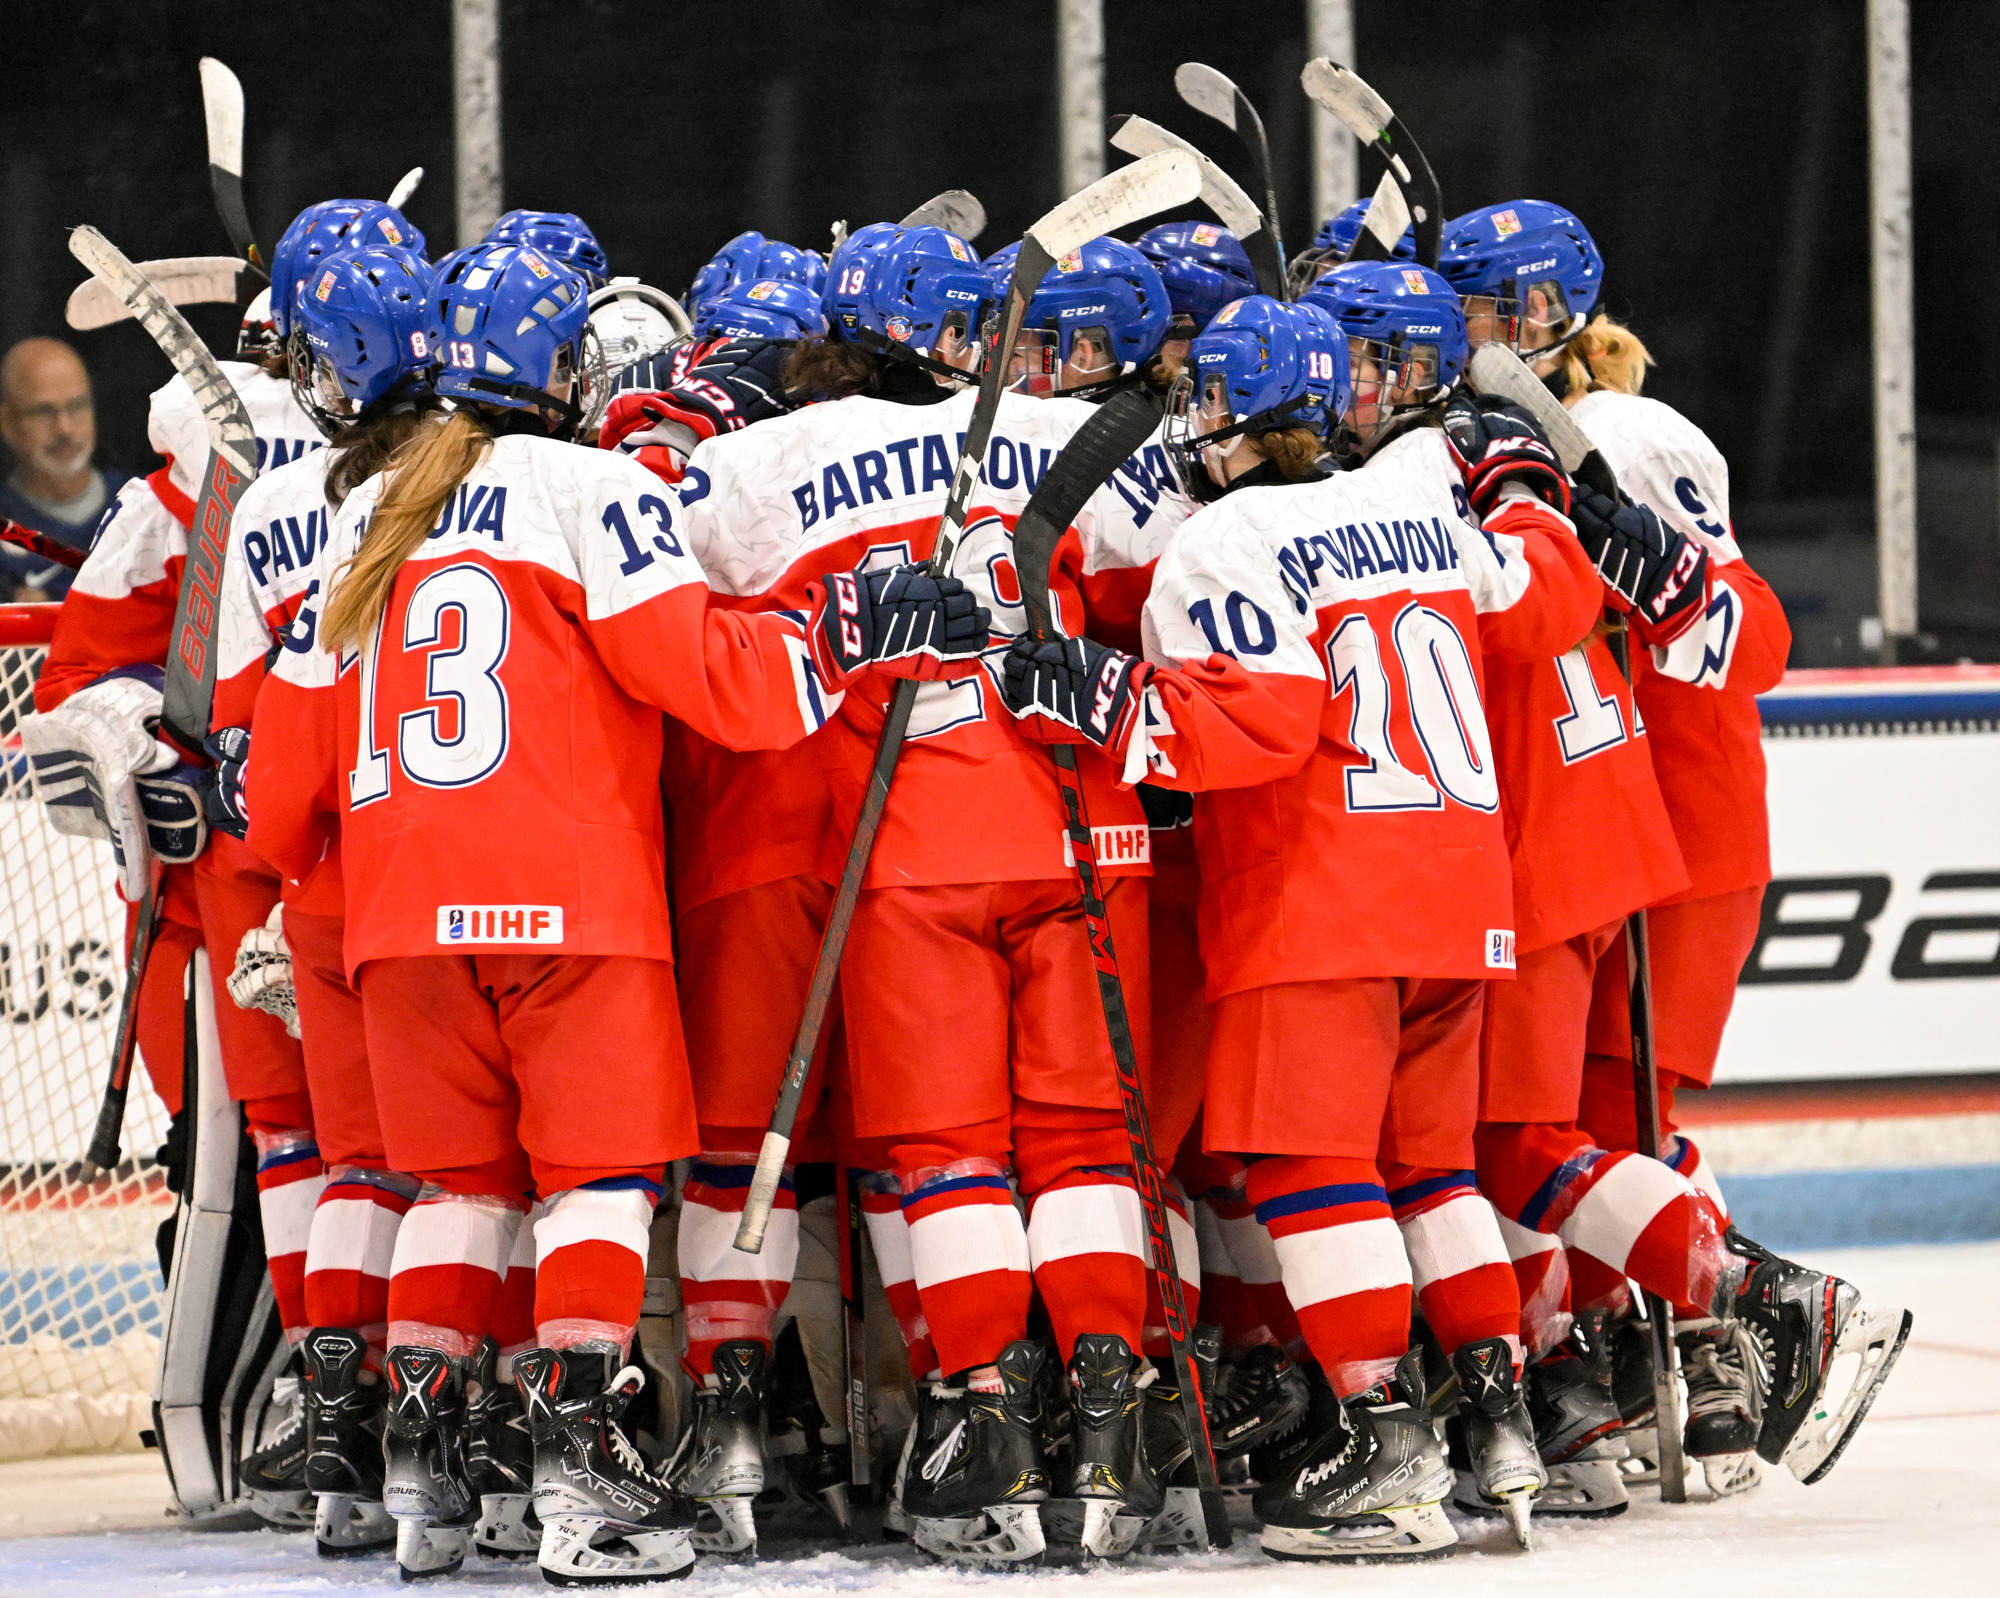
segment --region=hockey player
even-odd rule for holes
[[[1303,296],[1320,278],[1347,259],[1359,236],[1372,201],[1365,197],[1356,200],[1321,224],[1310,247],[1293,256],[1288,266],[1288,277],[1294,296]],[[1406,228],[1392,253],[1396,259],[1415,261],[1414,227]]]
[[[1464,489],[1432,417],[1463,353],[1434,318],[1377,306],[1356,387],[1406,399],[1397,428],[1372,428],[1365,469],[1321,478],[1325,431],[1350,399],[1348,344],[1320,310],[1254,297],[1224,309],[1196,341],[1170,417],[1170,440],[1221,501],[1188,523],[1166,551],[1146,611],[1146,660],[1081,639],[1011,653],[1009,702],[1103,746],[1129,776],[1204,793],[1195,828],[1203,878],[1202,931],[1214,1017],[1204,1111],[1206,1147],[1251,1158],[1248,1193],[1274,1238],[1287,1292],[1324,1375],[1293,1445],[1275,1460],[1256,1499],[1267,1552],[1300,1559],[1434,1553],[1456,1540],[1438,1505],[1451,1483],[1431,1430],[1419,1360],[1409,1350],[1411,1258],[1427,1271],[1432,1323],[1449,1307],[1473,1330],[1499,1276],[1509,1299],[1497,1329],[1511,1336],[1516,1314],[1498,1230],[1469,1185],[1481,981],[1511,963],[1510,899],[1474,639],[1479,615],[1514,612],[1523,633],[1548,625],[1519,529],[1568,532],[1559,517],[1497,471],[1484,527],[1467,520]],[[1473,1400],[1492,1387],[1511,1408],[1511,1365],[1505,1340],[1464,1338],[1459,1376]],[[1540,1468],[1495,1479],[1501,1492],[1532,1491]],[[1416,383],[1390,389],[1389,354]]]
[[[1779,602],[1742,560],[1726,523],[1726,469],[1706,438],[1668,407],[1637,396],[1648,357],[1632,332],[1592,312],[1602,283],[1603,260],[1576,217],[1546,202],[1519,201],[1466,214],[1448,225],[1446,261],[1476,337],[1501,339],[1535,365],[1601,448],[1634,506],[1580,490],[1573,510],[1580,539],[1643,649],[1634,649],[1635,724],[1642,723],[1689,882],[1655,868],[1651,929],[1664,1126],[1677,1082],[1707,1083],[1769,867],[1756,693],[1779,680],[1790,637]],[[1617,1305],[1628,1277],[1673,1302],[1699,1326],[1689,1362],[1688,1452],[1715,1461],[1719,1485],[1741,1484],[1749,1451],[1812,1482],[1832,1467],[1908,1335],[1908,1312],[1863,1304],[1852,1285],[1773,1256],[1735,1231],[1691,1144],[1675,1138],[1658,1163],[1637,1157],[1623,951],[1606,929],[1594,960],[1558,951],[1550,959],[1571,969],[1545,975],[1551,1011],[1573,1016],[1583,980],[1594,980],[1579,1125],[1552,1125],[1541,1115],[1494,1114],[1481,1139],[1481,1182],[1509,1218],[1570,1245],[1581,1305]],[[1575,736],[1589,717],[1608,740],[1614,719],[1596,694],[1572,702]],[[1838,1355],[1860,1353],[1859,1371],[1843,1391],[1824,1391]],[[1554,1114],[1555,1095],[1514,1101]],[[1634,871],[1619,899],[1647,885],[1645,871]],[[1503,1030],[1495,1046],[1520,1046]]]
[[[1150,260],[1134,246],[1113,238],[1100,236],[1058,261],[1031,298],[1011,355],[1010,377],[1016,391],[1042,397],[1056,393],[1096,402],[1147,377],[1167,331],[1171,310],[1164,283]],[[996,303],[1005,295],[1017,245],[997,253],[987,264]]]
[[[1136,246],[1161,274],[1173,313],[1159,354],[1167,379],[1178,375],[1190,340],[1229,302],[1258,291],[1254,270],[1238,239],[1219,224],[1191,220],[1159,224],[1141,235]]]
[[[586,278],[593,290],[604,287],[611,277],[607,254],[588,225],[574,213],[515,209],[504,214],[489,231],[484,242],[532,245],[544,255],[558,259]]]
[[[818,252],[771,239],[756,231],[746,231],[727,242],[697,272],[683,301],[691,317],[700,318],[712,300],[761,280],[795,281],[816,294],[827,286],[827,261]]]
[[[858,1135],[886,1139],[909,1225],[910,1276],[945,1380],[924,1394],[901,1496],[919,1546],[942,1559],[1033,1559],[1045,1545],[1038,1504],[1051,1491],[1038,1432],[1044,1352],[1025,1338],[1031,1275],[1049,1311],[1063,1359],[1088,1347],[1108,1388],[1130,1381],[1146,1303],[1143,1227],[1075,886],[1064,860],[1059,802],[1045,759],[999,711],[993,668],[986,664],[923,689],[849,936],[840,984]],[[932,545],[967,415],[989,285],[969,244],[937,227],[913,227],[844,260],[829,281],[830,336],[801,343],[785,373],[792,392],[826,401],[699,445],[682,486],[682,524],[719,588],[764,603],[790,604],[819,573],[855,563],[922,557]],[[987,602],[1004,637],[1020,617],[1009,561],[1011,525],[1056,451],[1092,413],[1081,404],[1005,397],[955,564]],[[1098,491],[1059,556],[1056,588],[1068,601],[1117,605],[1183,511],[1171,485],[1142,470]],[[888,695],[871,684],[849,695],[829,755],[835,821],[820,869],[837,876]],[[1143,926],[1143,815],[1095,770],[1086,775],[1111,877],[1110,914],[1118,928]],[[1115,1510],[1132,1439],[1121,1402],[1106,1476],[1091,1486],[1103,1511]],[[1145,1016],[1143,942],[1130,934],[1123,968],[1136,1016]],[[1031,1211],[1025,1233],[1008,1182],[1009,1161]]]
[[[619,1419],[644,1375],[627,1361],[639,1311],[650,1215],[668,1161],[693,1151],[693,1119],[672,983],[658,803],[659,707],[714,737],[747,746],[794,743],[821,723],[852,673],[885,657],[920,672],[982,640],[986,621],[957,586],[910,571],[833,575],[802,616],[736,617],[715,609],[658,481],[633,464],[568,444],[589,414],[583,279],[530,247],[492,246],[454,256],[435,286],[430,341],[445,353],[436,391],[456,403],[346,499],[320,558],[324,603],[305,609],[260,697],[258,727],[280,733],[252,745],[247,776],[253,843],[294,878],[316,866],[337,817],[347,911],[344,958],[359,994],[378,1103],[413,1108],[382,1117],[389,1163],[426,1183],[398,1233],[390,1283],[385,1503],[398,1518],[398,1562],[412,1575],[452,1568],[463,1557],[477,1512],[466,1472],[467,1366],[493,1329],[494,1299],[530,1194],[547,1204],[536,1229],[535,1339],[513,1368],[532,1440],[541,1565],[554,1578],[589,1581],[667,1579],[694,1559],[681,1503],[632,1447]],[[493,829],[534,818],[535,834],[496,854]]]

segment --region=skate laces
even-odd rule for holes
[[[1729,1322],[1718,1328],[1719,1336],[1698,1338],[1685,1361],[1690,1416],[1745,1409],[1769,1390],[1770,1382],[1768,1364],[1771,1353],[1762,1334],[1740,1322]]]
[[[925,1480],[934,1483],[941,1478],[955,1455],[958,1443],[965,1433],[967,1422],[960,1418],[934,1448],[919,1472]]]

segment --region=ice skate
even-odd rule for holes
[[[1302,1371],[1275,1345],[1262,1345],[1220,1366],[1208,1396],[1208,1415],[1212,1446],[1218,1458],[1244,1454],[1284,1435],[1306,1414],[1307,1385]]]
[[[1051,1489],[1037,1431],[1039,1416],[1038,1386],[1047,1351],[1023,1339],[1008,1346],[996,1361],[1002,1385],[1000,1393],[975,1392],[963,1386],[936,1384],[921,1399],[902,1485],[902,1502],[915,1544],[935,1559],[955,1563],[1013,1565],[1039,1560],[1046,1547],[1040,1510]]]
[[[413,1580],[456,1572],[470,1548],[480,1508],[466,1472],[464,1376],[456,1361],[430,1347],[403,1345],[390,1349],[386,1364],[388,1404],[384,1435],[385,1468],[382,1504],[396,1520],[396,1555],[403,1579]]]
[[[297,1380],[286,1376],[274,1386],[272,1405],[277,1423],[268,1441],[247,1457],[240,1468],[240,1487],[253,1512],[262,1520],[278,1529],[297,1529],[314,1523],[316,1506],[304,1480],[308,1446],[303,1400]],[[292,1388],[288,1398],[282,1390]]]
[[[1458,1540],[1441,1506],[1453,1479],[1422,1400],[1421,1357],[1414,1350],[1403,1358],[1393,1377],[1343,1405],[1322,1379],[1313,1383],[1308,1410],[1294,1446],[1273,1462],[1274,1471],[1252,1501],[1265,1526],[1260,1540],[1264,1552],[1279,1559],[1405,1559],[1441,1554]]]
[[[1651,1341],[1647,1324],[1629,1313],[1608,1319],[1606,1337],[1609,1348],[1611,1390],[1622,1420],[1619,1439],[1625,1449],[1619,1463],[1621,1477],[1629,1485],[1654,1485],[1660,1480]]]
[[[1451,1358],[1459,1396],[1459,1412],[1470,1468],[1461,1477],[1454,1498],[1460,1506],[1479,1513],[1504,1513],[1521,1548],[1531,1547],[1530,1515],[1540,1493],[1548,1485],[1548,1474],[1539,1455],[1526,1400],[1513,1374],[1511,1351],[1506,1339],[1496,1337],[1464,1345]]]
[[[694,1393],[692,1419],[663,1473],[678,1492],[694,1500],[700,1510],[692,1542],[698,1552],[728,1557],[754,1556],[758,1537],[752,1507],[766,1480],[761,1434],[766,1355],[761,1343],[735,1340],[715,1349],[713,1374]]]
[[[795,1323],[790,1323],[775,1341],[766,1384],[766,1459],[777,1465],[784,1483],[799,1503],[830,1517],[844,1533],[852,1526],[849,1476],[851,1465],[846,1429],[830,1425],[819,1405]]]
[[[543,1526],[538,1561],[545,1579],[556,1586],[663,1581],[686,1576],[695,1562],[693,1506],[649,1468],[620,1425],[624,1411],[645,1377],[639,1367],[621,1364],[618,1349],[585,1345],[565,1351],[533,1348],[515,1358],[515,1380],[534,1448],[533,1507]]]
[[[1538,1452],[1544,1464],[1551,1467],[1582,1461],[1598,1461],[1622,1458],[1626,1450],[1619,1436],[1623,1422],[1611,1390],[1601,1316],[1579,1315],[1570,1335],[1525,1371],[1523,1383]],[[1540,1505],[1545,1513],[1552,1509],[1553,1499]]]
[[[382,1504],[384,1463],[383,1434],[387,1390],[380,1382],[362,1383],[359,1378],[367,1347],[358,1333],[338,1327],[311,1330],[302,1346],[304,1359],[301,1389],[308,1444],[304,1483],[316,1498],[315,1535],[320,1556],[332,1558],[368,1553],[394,1542],[397,1526]]]
[[[490,1337],[482,1341],[467,1372],[466,1433],[466,1463],[469,1480],[481,1507],[473,1541],[480,1553],[493,1557],[515,1559],[534,1556],[540,1547],[541,1527],[532,1506],[533,1452],[519,1398],[511,1383],[498,1382],[494,1374],[498,1349]]]
[[[1710,1488],[1719,1498],[1746,1491],[1760,1482],[1763,1466],[1755,1451],[1761,1420],[1764,1368],[1759,1347],[1744,1325],[1713,1323],[1678,1332],[1681,1367],[1687,1385],[1688,1413],[1684,1437],[1686,1455],[1699,1461]]]
[[[1730,1319],[1745,1327],[1759,1345],[1765,1385],[1756,1451],[1766,1463],[1783,1463],[1802,1483],[1815,1483],[1831,1470],[1867,1413],[1908,1338],[1913,1316],[1900,1306],[1869,1306],[1851,1284],[1773,1255],[1731,1226],[1724,1236],[1734,1262],[1717,1287],[1712,1308],[1718,1319]]]
[[[1137,1363],[1126,1341],[1113,1334],[1079,1335],[1067,1370],[1073,1438],[1067,1497],[1076,1501],[1079,1516],[1078,1541],[1088,1557],[1120,1557],[1129,1553],[1155,1504],[1127,1505],[1141,1468],[1139,1456],[1142,1395],[1136,1383]]]

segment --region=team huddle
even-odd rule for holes
[[[1452,218],[1435,264],[1364,238],[1365,201],[1330,219],[1275,294],[1226,228],[1179,220],[1039,258],[1036,236],[987,258],[935,219],[838,230],[829,256],[746,232],[703,266],[683,304],[612,269],[579,217],[523,211],[441,260],[393,206],[332,199],[291,222],[226,373],[254,425],[259,473],[236,504],[221,573],[209,737],[185,748],[162,729],[162,672],[210,441],[185,382],[153,397],[158,470],[118,494],[61,615],[25,736],[60,824],[113,838],[126,896],[160,915],[137,1005],[141,1054],[170,1111],[183,1110],[181,983],[193,948],[209,950],[221,1068],[251,1137],[268,1278],[301,1381],[296,1419],[242,1463],[248,1501],[333,1556],[392,1550],[407,1577],[453,1572],[471,1554],[536,1558],[552,1582],[656,1581],[755,1547],[774,1516],[841,1535],[851,1471],[882,1486],[884,1527],[938,1560],[984,1565],[1208,1546],[1218,1478],[1283,1559],[1405,1558],[1446,1551],[1463,1515],[1611,1516],[1659,1458],[1647,1295],[1672,1307],[1687,1390],[1683,1445],[1718,1493],[1749,1489],[1766,1461],[1814,1481],[1836,1462],[1907,1336],[1908,1316],[1743,1237],[1695,1145],[1672,1129],[1675,1092],[1707,1085],[1770,870],[1756,699],[1785,669],[1786,618],[1731,536],[1726,465],[1696,426],[1641,392],[1645,347],[1598,308],[1605,262],[1576,216],[1524,198]],[[1533,408],[1473,390],[1473,351],[1517,355],[1617,477],[1573,477]],[[1649,1157],[1635,1094],[1628,919],[1646,911],[1662,1140]],[[902,1351],[866,1406],[848,1393],[865,1236]],[[769,1214],[754,1175],[796,1039],[811,1063]],[[679,1277],[678,1343],[664,1354],[639,1335],[658,1277]],[[838,985],[813,984],[830,938]]]

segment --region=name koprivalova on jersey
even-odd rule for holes
[[[436,940],[440,945],[501,943],[558,944],[563,941],[563,908],[549,905],[459,905],[438,907]]]

